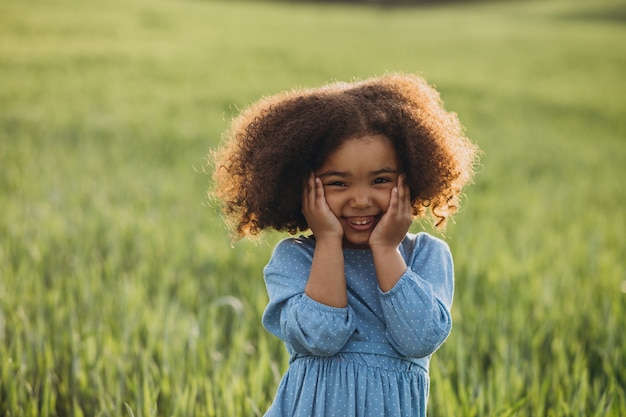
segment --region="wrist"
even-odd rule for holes
[[[399,244],[394,244],[374,243],[370,243],[370,248],[374,257],[380,256],[382,258],[392,255],[399,254]]]
[[[372,248],[372,253],[378,280],[380,289],[386,292],[392,289],[407,269],[407,265],[399,249],[399,245],[394,247],[383,246]]]
[[[346,288],[343,253],[341,246],[341,239],[329,235],[315,238],[316,242],[309,277],[305,289],[305,294],[316,301],[329,306],[344,308],[347,304],[347,292]]]
[[[343,236],[331,233],[327,233],[323,234],[314,234],[313,236],[316,242],[316,247],[320,246],[341,247],[342,245]]]

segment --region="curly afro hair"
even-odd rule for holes
[[[213,195],[219,199],[227,223],[239,237],[256,235],[263,230],[269,228],[294,234],[309,229],[301,207],[302,190],[307,176],[321,166],[327,156],[347,139],[379,134],[389,137],[394,146],[411,195],[412,208],[414,217],[425,217],[430,214],[437,228],[443,228],[449,216],[457,210],[462,187],[472,180],[479,153],[478,147],[465,137],[463,128],[456,115],[445,110],[438,92],[419,76],[403,74],[389,74],[384,76],[351,83],[337,82],[313,89],[297,89],[261,99],[249,107],[233,120],[231,127],[224,135],[223,145],[208,156],[215,179]]]

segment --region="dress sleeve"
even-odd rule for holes
[[[447,243],[425,234],[415,241],[415,247],[408,252],[408,268],[394,287],[387,292],[380,291],[383,312],[387,328],[386,337],[398,352],[408,357],[420,358],[430,355],[441,346],[450,333],[452,325],[450,310],[452,303],[454,284],[454,276],[452,259]]]
[[[301,239],[287,239],[280,242],[274,250],[272,257],[264,270],[264,276],[269,298],[269,302],[263,315],[263,325],[270,332],[284,341],[291,353],[310,354],[321,356],[330,356],[340,351],[354,332],[356,327],[356,322],[351,307],[339,308],[324,305],[308,297],[304,292],[310,271],[313,253],[313,248]]]

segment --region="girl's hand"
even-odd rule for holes
[[[402,241],[406,235],[412,222],[412,212],[409,187],[405,183],[404,177],[401,174],[398,178],[396,187],[393,188],[390,197],[390,202],[387,210],[383,215],[370,236],[369,241],[370,248],[387,248],[395,250]]]
[[[343,240],[343,229],[340,222],[330,209],[325,198],[323,185],[320,179],[316,177],[312,172],[303,187],[302,206],[302,212],[305,218],[317,241],[327,238]]]

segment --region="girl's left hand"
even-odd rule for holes
[[[379,247],[386,247],[396,249],[406,235],[412,223],[412,212],[409,187],[405,183],[404,175],[399,175],[396,186],[392,189],[388,208],[372,232],[369,239],[370,248]]]

